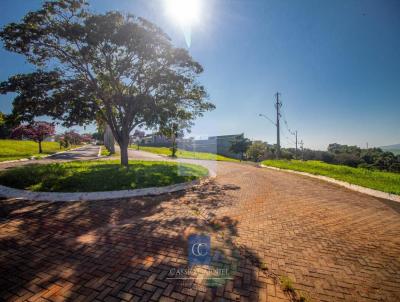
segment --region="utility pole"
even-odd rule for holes
[[[277,147],[276,158],[279,159],[281,155],[280,144],[280,116],[281,118],[280,110],[281,106],[282,108],[282,103],[279,99],[280,93],[278,92],[275,94],[276,98],[276,102],[275,106],[276,110],[276,119],[277,137]]]
[[[296,129],[295,134],[295,157],[297,160],[298,148],[298,132]]]
[[[304,146],[303,141],[302,139],[300,143],[301,149],[301,153],[302,161],[304,161]]]
[[[276,154],[276,158],[279,159],[280,159],[281,155],[280,136],[280,119],[281,115],[280,110],[282,106],[282,103],[279,98],[280,94],[278,91],[275,95],[276,99],[275,107],[276,109],[276,122],[275,122],[267,116],[263,114],[259,114],[259,116],[263,117],[270,121],[272,124],[276,126],[277,132]]]

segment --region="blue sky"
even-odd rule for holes
[[[290,128],[298,130],[300,139],[304,139],[305,147],[324,149],[332,142],[351,144],[377,146],[400,143],[400,1],[394,0],[327,1],[251,0],[202,0],[201,22],[192,28],[192,43],[189,50],[193,57],[203,65],[205,71],[200,80],[206,87],[217,109],[197,120],[191,135],[202,136],[241,133],[252,139],[261,139],[272,143],[276,140],[274,126],[266,120],[258,117],[259,112],[274,117],[274,92],[282,92],[283,109]],[[161,26],[170,35],[176,46],[187,47],[180,27],[165,12],[163,0],[97,0],[91,2],[92,9],[100,12],[112,9],[145,17]],[[27,11],[40,7],[40,1],[1,0],[0,25],[19,20]],[[0,80],[6,80],[8,76],[18,72],[26,72],[32,69],[21,56],[0,50]],[[0,96],[0,111],[11,111],[11,97]],[[293,146],[292,139],[283,126],[282,140],[284,146]]]

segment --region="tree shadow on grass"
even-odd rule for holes
[[[222,216],[220,220],[224,222],[220,230],[213,230],[202,216],[194,215],[191,205],[213,211],[234,202],[228,192],[233,189],[210,182],[188,191],[158,196],[112,201],[56,203],[35,202],[16,200],[0,200],[0,212],[2,216],[0,223],[0,296],[2,300],[10,300],[19,296],[22,300],[38,296],[53,301],[68,301],[97,299],[134,301],[134,299],[146,301],[151,299],[158,300],[163,296],[175,299],[196,299],[214,301],[246,299],[250,301],[258,300],[266,296],[266,281],[261,278],[259,270],[250,258],[257,258],[256,253],[245,247],[237,246],[232,238],[237,234],[236,222]],[[221,251],[219,257],[215,256],[213,261],[222,265],[232,265],[231,279],[216,285],[197,280],[181,280],[171,279],[171,270],[188,266],[187,257],[187,235],[193,232],[207,232],[215,241],[215,251]],[[224,231],[224,237],[219,236],[220,231]]]
[[[50,165],[34,165],[21,167],[0,173],[0,183],[14,188],[24,189],[28,188],[35,191],[56,192],[90,192],[103,191],[122,190],[165,186],[190,181],[205,175],[205,171],[189,165],[176,165],[168,163],[155,163],[149,164],[135,163],[131,165],[129,170],[117,164],[108,164],[100,162],[80,163],[79,162],[65,165],[54,164]]]

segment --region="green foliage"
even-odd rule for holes
[[[393,153],[395,155],[400,155],[400,149],[386,149],[385,151]]]
[[[251,141],[249,139],[245,138],[242,136],[238,136],[231,142],[230,151],[236,154],[240,154],[241,156],[241,160],[243,160],[245,154],[251,145]]]
[[[11,132],[11,128],[6,126],[6,115],[4,113],[0,112],[0,138],[5,138],[9,137],[9,136]]]
[[[0,139],[0,162],[3,161],[13,160],[32,157],[38,157],[46,155],[53,154],[60,151],[67,150],[63,148],[61,150],[59,143],[55,142],[42,142],[43,153],[39,155],[38,150],[37,143],[32,141],[10,140],[6,140]]]
[[[265,158],[268,151],[268,147],[267,144],[261,141],[254,141],[250,146],[247,151],[247,158],[253,161],[258,162]]]
[[[103,145],[99,146],[101,147],[101,150],[100,155],[103,156],[118,156],[121,154],[118,152],[112,153]]]
[[[334,165],[325,163],[318,161],[305,161],[293,160],[289,161],[283,160],[267,160],[262,162],[262,164],[283,169],[305,172],[313,174],[327,176],[339,180],[369,188],[374,189],[393,194],[400,194],[400,174],[387,172],[376,171],[360,168],[355,168],[339,165]]]
[[[177,144],[176,142],[177,138],[180,138],[184,136],[184,130],[190,131],[190,127],[192,126],[191,118],[192,120],[192,114],[188,113],[183,110],[176,110],[174,111],[169,111],[169,113],[164,116],[164,121],[160,124],[159,131],[160,134],[170,139],[172,144],[171,149],[171,156],[176,157],[177,148]]]
[[[230,158],[217,154],[210,153],[204,152],[196,152],[177,149],[176,156],[179,158],[202,159],[200,160],[212,160],[223,161],[238,162],[238,160],[236,159]],[[170,156],[171,152],[170,148],[164,147],[158,147],[140,146],[140,150],[162,155]],[[136,145],[131,149],[137,149]]]
[[[127,165],[128,158],[127,153],[130,132],[136,127],[144,125],[153,127],[161,124],[178,110],[184,110],[192,118],[202,115],[205,111],[213,109],[214,105],[206,101],[207,95],[205,88],[198,83],[197,79],[203,70],[202,66],[191,58],[187,50],[174,47],[170,39],[159,27],[144,19],[114,11],[101,14],[94,14],[89,11],[84,0],[61,0],[45,2],[40,10],[28,13],[19,23],[10,23],[3,28],[0,34],[5,49],[22,55],[38,68],[34,73],[11,76],[8,80],[0,84],[0,93],[13,92],[17,95],[14,100],[14,113],[26,121],[32,121],[35,116],[47,115],[62,121],[65,126],[88,124],[96,120],[104,122],[108,124],[121,148],[121,163]]]
[[[101,149],[101,152],[100,150],[101,156],[108,156],[112,155],[103,144],[101,147],[100,145]]]
[[[100,132],[94,132],[92,135],[93,139],[97,140],[98,141],[103,141],[104,137],[104,133]]]
[[[290,292],[294,292],[295,290],[293,285],[293,281],[287,276],[281,276],[280,278],[280,282],[282,287],[284,291]]]
[[[118,161],[110,161],[95,161],[60,163],[45,165],[32,165],[15,168],[4,171],[0,171],[0,184],[21,189],[28,189],[34,191],[57,192],[80,192],[121,190],[163,186],[190,181],[208,175],[207,169],[196,165],[164,162],[148,161],[129,161],[129,169],[120,166]]]
[[[0,111],[0,139],[3,139],[10,138],[12,131],[12,129],[19,125],[20,122],[18,118],[10,114],[9,115],[5,114]]]
[[[361,152],[361,148],[360,148],[356,146],[341,145],[341,144],[334,143],[328,145],[328,152],[330,152],[334,154],[350,154],[357,155],[359,156]]]

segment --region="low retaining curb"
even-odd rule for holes
[[[400,202],[400,197],[399,195],[387,193],[380,191],[352,184],[342,181],[337,180],[329,177],[320,175],[316,175],[304,172],[297,171],[268,166],[261,164],[260,166],[264,168],[292,173],[306,176],[323,180],[332,183],[336,184],[349,189],[355,191],[366,194],[371,196],[389,200]]]
[[[201,179],[198,179],[193,181],[161,187],[155,187],[131,190],[110,191],[100,192],[88,192],[70,193],[48,192],[35,192],[7,187],[0,185],[0,198],[29,200],[36,201],[66,202],[79,201],[88,201],[111,200],[126,198],[158,195],[180,191],[190,188],[200,183]]]

